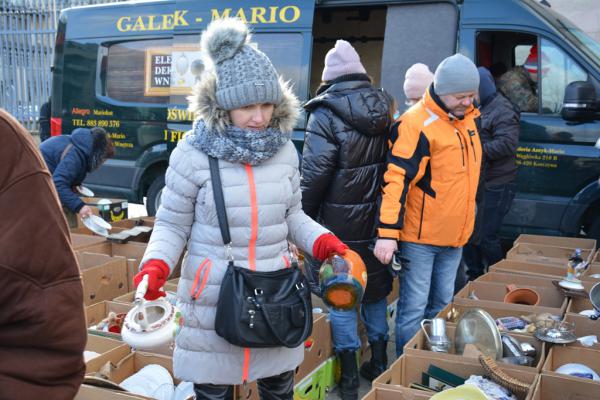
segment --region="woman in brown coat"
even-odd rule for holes
[[[0,109],[0,209],[2,221],[0,235],[0,400],[28,399],[60,400],[73,399],[82,381],[85,370],[83,355],[86,339],[82,284],[76,259],[71,247],[68,229],[51,177],[30,135],[12,116]]]

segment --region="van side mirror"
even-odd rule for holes
[[[562,118],[569,121],[588,121],[596,118],[598,109],[597,104],[596,90],[591,83],[584,81],[575,81],[568,84],[566,88],[561,113]]]

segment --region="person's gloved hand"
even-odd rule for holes
[[[317,260],[322,261],[330,256],[335,253],[342,255],[348,250],[348,246],[339,240],[336,236],[331,233],[327,233],[320,236],[315,240],[313,247],[313,255]]]
[[[148,288],[144,297],[147,300],[154,300],[167,294],[164,291],[160,290],[164,285],[169,274],[169,267],[164,261],[157,259],[151,259],[145,263],[140,272],[135,275],[133,281],[136,288],[140,283],[145,275],[148,275]]]

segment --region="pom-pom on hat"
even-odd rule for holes
[[[266,103],[279,104],[282,99],[282,91],[276,70],[267,56],[257,48],[255,44],[250,42],[250,35],[247,25],[237,18],[225,18],[211,22],[201,37],[201,49],[211,62],[217,78],[216,83],[216,101],[225,110],[231,110],[253,104]]]

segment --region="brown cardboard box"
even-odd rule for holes
[[[558,247],[533,244],[521,243],[515,245],[507,254],[506,258],[510,260],[516,260],[547,265],[547,264],[564,267],[566,269],[570,255],[574,252],[573,248]],[[592,250],[581,249],[581,253],[583,260],[591,260]]]
[[[133,278],[139,269],[139,265],[144,254],[147,246],[146,244],[135,242],[131,242],[122,244],[109,241],[104,241],[103,243],[95,244],[84,248],[84,252],[92,253],[105,254],[111,256],[121,256],[127,258],[127,290],[131,291],[135,289],[133,285]]]
[[[463,356],[459,354],[455,354],[454,343],[456,326],[449,324],[446,328],[446,332],[449,338],[452,342],[452,347],[449,353],[435,353],[429,350],[427,346],[427,338],[421,328],[404,346],[404,354],[411,354],[438,359],[442,359],[451,361],[455,360],[460,361],[470,357]],[[509,367],[515,369],[521,369],[535,372],[541,370],[545,357],[545,343],[538,340],[531,335],[512,333],[508,334],[521,343],[529,343],[538,351],[533,366],[519,366],[498,362],[500,366]]]
[[[452,360],[452,361],[421,356],[413,354],[403,354],[389,368],[373,381],[373,387],[397,390],[407,393],[422,393],[421,391],[409,388],[411,383],[422,383],[422,373],[427,371],[430,365],[434,365],[456,375],[467,378],[471,375],[484,375],[486,374],[484,369],[477,360],[462,358],[465,360]],[[530,384],[530,392],[533,391],[535,382],[537,375],[535,371],[528,371],[501,366],[499,368],[512,377]],[[521,394],[516,396],[520,400],[526,399],[526,395]]]
[[[134,301],[135,294],[135,290],[122,295],[117,297],[111,300],[117,303],[132,304]],[[164,290],[168,292],[172,292],[176,293],[177,291],[177,286],[167,282],[164,286]]]
[[[598,254],[597,252],[595,259],[596,261],[591,263],[587,270],[584,273],[581,278],[584,282],[585,281],[596,283],[600,282],[600,278],[599,277],[595,277],[592,275],[599,276],[600,274],[600,261],[599,257],[600,251]]]
[[[112,257],[107,255],[88,253],[84,251],[77,251],[76,255],[81,272],[83,281],[84,297],[84,305],[90,305],[105,300],[110,300],[127,292],[127,266],[125,258],[118,256]]]
[[[95,352],[99,354],[98,357],[106,356],[108,354],[115,351],[121,352],[124,351],[129,351],[129,346],[121,341],[106,337],[94,335],[88,333],[87,337],[87,341],[86,345],[85,350]],[[92,357],[86,363],[86,372],[91,372],[87,369],[89,363],[97,357]]]
[[[600,340],[600,321],[594,321],[587,317],[575,314],[570,313],[565,315],[564,321],[572,323],[575,325],[575,336],[580,337],[590,335],[597,335]],[[579,342],[575,342],[569,345],[569,347],[584,347]]]
[[[531,400],[600,400],[600,393],[597,384],[590,382],[574,382],[562,376],[554,376],[543,373],[538,378],[535,390],[530,399]]]
[[[534,290],[540,295],[540,303],[536,306],[504,303],[504,298],[507,293],[507,288],[505,284],[476,281],[470,282],[454,296],[454,303],[459,304],[472,304],[479,305],[482,309],[486,306],[497,306],[499,303],[505,306],[513,307],[513,309],[525,312],[535,312],[533,309],[541,307],[554,309],[551,313],[558,314],[563,314],[566,308],[567,300],[556,287],[545,287],[525,285],[520,283],[516,274],[514,283],[518,283],[517,288],[529,288]],[[473,293],[478,299],[470,299],[468,296]]]
[[[505,272],[493,271],[480,276],[474,282],[483,282],[505,284],[514,284],[541,287],[554,288],[551,278],[530,275],[517,274]]]
[[[489,267],[489,272],[505,272],[525,275],[529,275],[555,279],[561,279],[566,275],[567,269],[566,264],[562,266],[538,264],[529,262],[525,262],[514,260],[503,260]]]
[[[415,400],[430,399],[432,395],[424,392],[420,393],[415,392],[413,393],[407,393],[399,392],[395,390],[386,388],[372,388],[361,400]]]
[[[521,244],[532,244],[548,246],[561,247],[574,249],[579,248],[593,251],[596,247],[596,240],[594,239],[552,236],[526,234],[522,234],[514,241],[514,245]]]
[[[106,242],[106,238],[99,236],[95,236],[84,234],[80,234],[71,232],[70,234],[71,238],[71,242],[73,250],[81,250],[81,249],[92,245],[99,244]]]
[[[140,352],[123,351],[121,352],[113,352],[110,356],[95,359],[94,363],[90,363],[89,372],[94,372],[99,371],[106,363],[111,362],[110,373],[110,380],[115,383],[119,384],[127,378],[138,372],[144,367],[151,364],[157,364],[165,368],[173,375],[173,362],[171,357],[156,354]],[[82,385],[79,392],[75,398],[77,400],[94,400],[98,399],[123,400],[131,398],[134,399],[150,399],[148,397],[125,392],[119,392],[107,389],[97,390],[98,389],[88,385]],[[175,384],[180,382],[174,379]]]
[[[109,332],[97,331],[91,328],[99,323],[104,319],[107,318],[110,312],[114,312],[118,314],[122,313],[126,313],[134,306],[129,304],[118,303],[111,301],[105,301],[85,307],[86,325],[90,333],[112,338],[117,340],[121,340],[121,335]]]
[[[313,327],[311,336],[305,341],[304,360],[296,369],[294,378],[295,382],[299,382],[327,359],[333,355],[333,349],[330,324],[327,318],[326,314],[316,313],[313,316]]]
[[[565,374],[560,374],[554,371],[561,366],[568,363],[578,363],[583,364],[595,371],[600,371],[600,351],[582,347],[558,346],[553,346],[550,350],[541,371],[547,375],[562,377],[575,382],[595,382],[596,387],[596,391],[600,391],[600,382]]]

